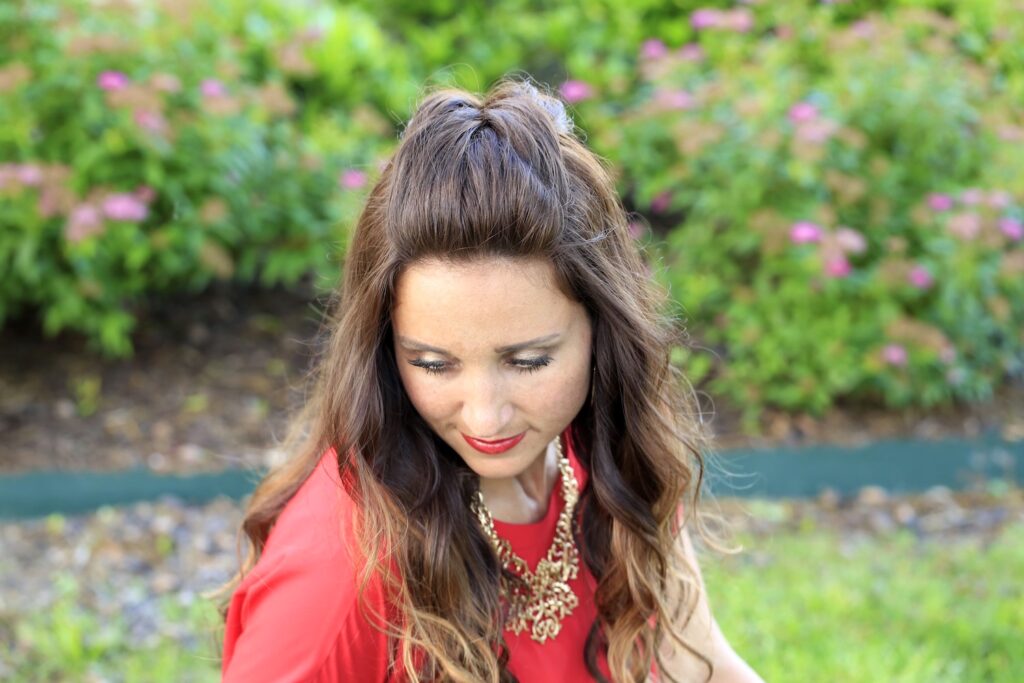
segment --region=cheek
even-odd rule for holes
[[[532,412],[538,415],[548,415],[559,420],[574,416],[589,395],[590,372],[588,363],[578,363],[560,373],[552,373],[542,381],[538,380],[538,384],[524,397],[525,405],[529,405]]]

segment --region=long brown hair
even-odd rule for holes
[[[674,317],[664,312],[667,294],[653,283],[628,229],[627,216],[605,164],[582,144],[560,100],[527,80],[504,78],[483,97],[447,87],[425,94],[367,200],[348,249],[343,281],[331,304],[330,334],[309,397],[289,436],[291,458],[266,476],[250,499],[243,524],[249,551],[227,592],[256,564],[275,520],[330,446],[361,512],[357,534],[362,558],[387,558],[398,568],[398,576],[384,575],[402,619],[386,625],[404,667],[422,680],[511,681],[499,599],[500,565],[469,507],[479,479],[415,411],[402,386],[392,349],[390,313],[398,277],[412,262],[429,257],[458,261],[494,257],[550,259],[565,295],[585,305],[593,327],[594,395],[572,422],[573,447],[589,476],[578,506],[581,556],[597,581],[597,615],[581,657],[598,680],[597,652],[603,648],[616,681],[644,681],[656,657],[663,677],[660,648],[666,638],[711,663],[684,639],[681,628],[695,608],[699,586],[696,573],[678,551],[682,525],[708,533],[697,511],[709,442],[694,390],[669,360],[671,347],[686,341]],[[360,597],[379,565],[368,560],[360,572]]]

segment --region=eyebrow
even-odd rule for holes
[[[535,347],[557,339],[561,333],[553,333],[544,336],[529,340],[495,348],[494,351],[499,354],[511,353],[528,348]],[[398,334],[397,339],[404,349],[418,351],[424,351],[436,353],[443,355],[452,356],[447,350],[426,344]]]

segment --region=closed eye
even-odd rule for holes
[[[425,369],[428,374],[444,374],[447,370],[443,362],[438,362],[415,360],[407,361],[412,365]]]
[[[535,372],[548,365],[552,359],[549,355],[531,359],[513,359],[512,364],[524,372],[531,373]]]
[[[550,364],[553,359],[549,356],[545,355],[540,357],[528,359],[513,359],[509,361],[509,364],[517,368],[520,372],[529,373],[533,373]],[[422,368],[429,374],[436,374],[438,375],[447,373],[449,369],[446,363],[441,361],[425,361],[417,359],[408,361],[411,365]]]

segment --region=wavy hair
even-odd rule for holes
[[[403,389],[393,353],[390,313],[399,275],[419,259],[546,258],[553,264],[561,291],[584,306],[593,325],[593,397],[572,421],[572,445],[589,477],[576,510],[580,555],[597,581],[597,612],[582,655],[592,676],[603,681],[596,659],[603,648],[615,681],[644,681],[655,659],[663,679],[674,680],[661,666],[664,641],[683,647],[712,668],[709,659],[690,644],[682,632],[698,601],[699,577],[680,552],[680,535],[687,526],[710,538],[698,509],[709,439],[694,390],[670,361],[670,349],[686,340],[674,317],[664,312],[668,295],[654,284],[628,228],[628,218],[605,163],[581,142],[561,101],[528,80],[504,77],[483,97],[448,87],[425,94],[366,201],[348,248],[343,281],[330,302],[329,337],[314,373],[312,389],[285,442],[291,457],[267,475],[249,500],[242,527],[248,546],[240,571],[223,590],[229,592],[257,562],[275,520],[329,447],[335,448],[339,470],[361,512],[357,534],[361,557],[387,559],[398,573],[375,570],[388,564],[366,561],[359,574],[359,599],[375,573],[381,574],[400,618],[381,626],[393,639],[393,663],[423,680],[515,682],[509,670],[498,589],[502,568],[469,506],[480,479],[416,412]]]

